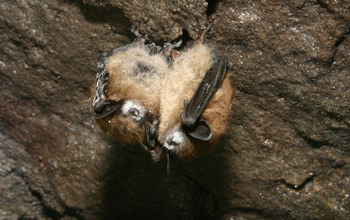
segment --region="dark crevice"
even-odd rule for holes
[[[335,11],[327,6],[329,5],[325,3],[325,2],[321,0],[317,0],[316,2],[323,8],[327,10],[329,13],[334,14],[335,12]]]
[[[152,43],[154,43],[159,46],[162,45],[164,45],[166,43],[170,43],[175,44],[178,42],[182,41],[180,45],[179,46],[174,48],[174,49],[179,50],[181,51],[186,45],[186,43],[193,40],[192,36],[191,38],[187,29],[182,29],[182,33],[180,36],[173,40],[158,39],[157,40],[155,36],[152,36],[148,35],[149,41],[147,42]],[[144,34],[143,32],[142,34]]]
[[[215,11],[217,3],[222,0],[206,0],[208,4],[208,8],[206,13],[208,17],[209,16],[212,15]]]
[[[327,158],[322,158],[324,157],[318,159],[318,161],[319,161],[323,164],[325,164],[325,166],[330,167],[333,169],[341,169],[347,164],[346,161],[343,160],[338,158],[337,159]]]
[[[43,199],[43,198],[42,194],[38,191],[31,188],[26,181],[25,181],[28,186],[28,188],[31,194],[40,201],[42,208],[44,214],[48,217],[54,220],[58,220],[62,218],[63,216],[62,214],[50,207],[44,204]]]
[[[325,109],[324,113],[325,111],[325,116],[326,114],[329,118],[337,120],[339,122],[344,122],[346,118],[346,117],[338,113],[334,112],[326,111]]]
[[[62,214],[44,203],[42,194],[38,191],[31,188],[26,181],[25,181],[31,194],[39,200],[37,201],[40,201],[42,208],[44,214],[48,217],[54,220],[59,220],[63,218],[65,216],[73,217],[80,220],[84,220],[85,218],[82,217],[79,212],[80,212],[80,210],[66,206],[61,204],[64,208],[64,212]],[[26,219],[28,218],[23,218]]]
[[[336,48],[342,44],[348,37],[350,33],[350,28],[335,42],[334,47]]]
[[[132,40],[134,36],[130,30],[131,24],[129,20],[121,9],[110,4],[105,2],[98,7],[93,5],[87,4],[82,1],[78,0],[62,0],[62,2],[75,5],[80,8],[82,13],[85,17],[87,21],[98,23],[106,23],[117,30],[118,30],[118,33],[122,34],[129,37]],[[120,25],[125,24],[127,25]]]
[[[262,210],[251,208],[242,207],[238,207],[233,210],[244,213],[253,214],[251,213],[255,214],[258,218],[258,216],[261,217],[268,217]]]
[[[216,209],[218,207],[218,203],[215,199],[214,196],[211,195],[205,188],[202,184],[195,179],[183,172],[179,171],[181,174],[185,176],[188,180],[192,182],[199,187],[199,189],[211,198],[214,203]]]
[[[302,132],[297,130],[298,129],[295,129],[296,133],[301,137],[303,138],[303,139],[310,147],[318,149],[325,145],[331,145],[326,141],[318,141],[311,138],[307,136]]]
[[[306,185],[312,181],[313,181],[313,180],[315,176],[313,173],[312,175],[311,175],[303,181],[300,185],[296,185],[289,183],[284,179],[276,181],[277,183],[282,184],[288,188],[293,190],[298,191],[302,190]]]
[[[183,28],[183,33],[181,37],[181,39],[183,42],[187,42],[193,40],[190,36],[188,31],[184,29]]]
[[[333,169],[339,169],[343,168],[346,164],[346,162],[344,161],[332,161],[331,166]]]
[[[64,206],[65,210],[63,214],[64,216],[75,217],[76,219],[83,220],[85,219],[80,213],[84,211],[76,208],[74,208],[65,206],[65,208]]]
[[[46,46],[39,42],[37,38],[29,36],[25,37],[23,35],[22,31],[17,27],[11,23],[10,23],[6,20],[4,20],[4,24],[7,28],[7,30],[12,30],[10,31],[14,32],[8,35],[12,37],[8,40],[13,43],[13,45],[21,49],[24,53],[26,48],[27,49],[34,47],[37,47],[41,49],[46,48],[44,47]]]
[[[19,220],[37,220],[38,218],[34,216],[32,216],[25,214],[23,214],[19,216],[18,219]]]
[[[329,62],[329,65],[331,68],[335,60],[336,55],[338,51],[338,47],[349,37],[350,31],[350,27],[335,43],[333,47],[334,47],[333,55],[332,56]]]
[[[50,207],[47,206],[43,206],[43,212],[45,215],[46,216],[54,220],[58,220],[62,218],[64,216],[58,212]]]

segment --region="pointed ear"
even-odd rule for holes
[[[197,122],[195,128],[194,126],[193,128],[187,127],[187,132],[186,132],[189,136],[199,140],[206,141],[210,140],[211,136],[212,138],[212,133],[211,129],[207,123],[203,120],[201,120]]]
[[[99,106],[94,109],[95,110],[95,114],[92,116],[96,119],[100,119],[115,112],[119,109],[120,109],[120,105],[119,105],[116,103],[110,103],[108,104],[103,102],[102,104],[98,105],[95,106]]]

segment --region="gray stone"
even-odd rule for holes
[[[350,219],[350,38],[350,1],[207,1],[172,1],[168,4],[136,1],[88,0],[55,0],[24,0],[4,1],[0,2],[0,183],[0,219]],[[157,40],[173,40],[186,31],[195,39],[208,21],[213,25],[207,37],[233,64],[237,91],[228,133],[216,149],[201,158],[189,161],[175,161],[171,163],[171,175],[167,176],[165,163],[155,164],[141,146],[122,146],[107,139],[91,116],[90,87],[94,81],[97,59],[104,52],[130,43],[134,37],[130,30],[133,24]]]

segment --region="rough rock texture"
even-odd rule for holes
[[[97,7],[116,7],[121,8],[125,16],[129,18],[130,22],[134,24],[139,28],[140,32],[150,34],[153,38],[158,40],[163,39],[168,40],[174,40],[183,34],[183,29],[187,30],[190,36],[195,39],[198,38],[200,31],[204,28],[207,23],[206,12],[208,3],[203,0],[181,0],[163,1],[145,0],[141,1],[137,0],[126,1],[120,0],[83,0],[83,2]]]
[[[210,1],[206,14],[204,1],[190,8],[192,1],[176,1],[151,10],[150,1],[142,5],[120,1],[36,0],[0,0],[0,7],[0,190],[0,219],[267,219],[350,219],[350,213],[350,8],[350,1]],[[234,67],[237,91],[230,128],[227,136],[217,148],[202,158],[190,161],[178,161],[171,164],[172,175],[166,176],[166,164],[153,164],[148,153],[139,146],[121,146],[108,140],[99,129],[90,114],[89,88],[94,80],[97,58],[104,52],[131,42],[133,36],[129,30],[134,23],[156,39],[175,39],[184,28],[194,38],[204,24],[207,14],[213,26],[208,37],[221,52],[229,57]],[[188,5],[186,10],[182,8],[176,13],[166,13],[176,9],[180,5]]]

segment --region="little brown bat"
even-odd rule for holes
[[[174,57],[171,71],[167,74],[162,82],[162,88],[160,100],[160,112],[158,136],[158,141],[163,151],[180,158],[186,158],[197,157],[205,153],[217,144],[221,136],[225,133],[232,104],[234,94],[234,90],[232,78],[232,72],[227,57],[219,53],[208,41],[204,39],[205,30],[198,40],[194,42]]]
[[[106,53],[101,57],[98,66],[97,79],[93,103],[96,119],[102,130],[110,137],[122,143],[127,144],[141,143],[144,148],[150,152],[155,162],[162,160],[165,155],[181,158],[188,158],[200,156],[215,146],[226,130],[234,93],[231,69],[227,57],[219,53],[210,42],[204,39],[206,31],[202,33],[199,39],[191,43],[180,51],[176,50],[181,41],[173,44],[167,43],[162,47],[157,46],[153,43],[146,44],[147,36],[141,35],[134,31],[138,38],[131,44]]]
[[[102,130],[111,138],[125,144],[143,143],[146,139],[145,130],[145,123],[152,123],[157,118],[159,113],[160,86],[164,77],[169,71],[168,64],[169,54],[171,50],[172,44],[168,44],[164,49],[152,43],[146,45],[147,36],[141,35],[136,31],[133,32],[137,35],[137,38],[132,44],[104,53],[98,63],[95,91],[93,99],[94,116]]]

